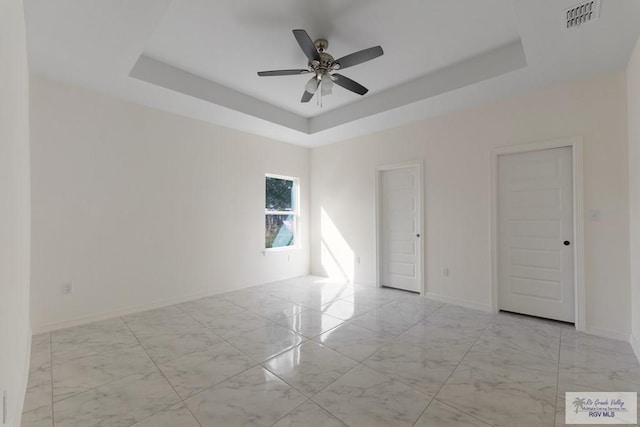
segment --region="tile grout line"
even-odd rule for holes
[[[176,307],[183,313],[201,325],[202,327],[218,336],[222,341],[253,361],[258,365],[252,366],[254,367],[259,365],[262,363],[257,361],[251,356],[235,346],[224,337],[216,332],[215,329],[209,327],[203,322],[186,312],[180,307]],[[258,329],[263,326],[258,327],[245,332],[252,332]],[[184,356],[196,353],[201,351],[195,351],[184,355]],[[240,306],[237,306],[247,311],[250,311]],[[270,323],[276,325],[275,323],[265,319]],[[169,360],[174,360],[178,358],[183,356],[180,356]],[[303,338],[307,338],[299,334],[296,333],[296,335],[299,335]],[[302,343],[302,342],[295,346],[290,348],[293,348]],[[282,353],[278,353],[277,355],[271,356],[274,357]],[[283,351],[287,351],[291,349],[289,349]],[[234,376],[238,374],[232,375]]]
[[[369,330],[370,331],[378,333],[382,332],[383,333],[392,336],[394,340],[418,324],[424,321],[429,315],[426,315],[419,320],[415,323],[412,324],[405,329],[403,329],[401,333],[397,335],[395,335],[383,330],[376,330],[371,327],[368,327],[364,325],[362,325],[358,323],[354,323],[354,324],[362,327]],[[360,317],[361,317],[370,313],[371,312],[367,312],[367,313],[360,315],[350,321],[355,321]]]
[[[534,317],[535,319],[545,321],[541,324],[548,326],[551,326],[558,329],[559,334],[558,337],[558,343],[556,377],[556,392],[554,401],[553,405],[554,409],[554,415],[553,419],[555,424],[557,416],[558,401],[559,381],[560,363],[560,359],[562,343],[563,329],[557,326],[557,321],[545,319]],[[516,349],[514,351],[518,353],[522,353],[535,356],[547,358],[545,356],[528,350]],[[530,318],[530,316],[517,314],[518,313],[508,313],[508,316],[515,318],[516,320],[524,318]],[[523,325],[527,325],[524,322]]]
[[[423,394],[425,395],[427,394],[417,389],[412,385],[406,384],[405,382],[399,379],[394,378],[374,368],[364,364],[366,361],[381,350],[389,346],[391,344],[387,344],[379,349],[375,351],[365,358],[361,363],[362,365],[379,373],[387,376],[402,384],[403,384],[411,389]],[[446,304],[442,304],[437,308],[430,312],[414,325],[410,327],[400,334],[392,339],[393,343],[397,343],[398,338],[406,333],[410,329],[423,322],[429,317],[441,309]],[[437,393],[436,392],[429,402],[420,413],[416,419],[411,425],[415,425],[422,416],[427,410],[431,404],[436,398]],[[450,372],[452,373],[457,368],[457,364],[456,367]],[[420,345],[415,347],[421,347]],[[468,348],[471,349],[471,347]],[[462,359],[459,360],[462,361]],[[448,375],[451,376],[451,374]],[[449,377],[446,378],[449,379]]]
[[[467,356],[471,350],[489,327],[492,325],[495,319],[495,315],[490,322],[484,327],[480,333],[476,338],[473,343],[465,353],[465,354],[456,365],[447,378],[443,381],[441,386],[435,394],[430,403],[425,408],[418,417],[414,423],[415,424],[426,411],[433,401],[433,400],[437,400],[437,396],[446,384],[457,369]],[[483,420],[471,415],[460,409],[451,405],[447,405],[475,419],[478,419],[483,422],[487,424],[492,425]]]
[[[293,386],[265,367],[264,368],[263,363],[274,358],[303,344],[304,342],[300,343],[277,354],[262,362],[258,362],[252,357],[248,355],[228,342],[222,337],[220,337],[224,342],[232,347],[237,351],[248,358],[256,364],[240,371],[233,375],[223,380],[204,389],[189,395],[188,397],[184,399],[179,395],[178,396],[196,419],[199,422],[189,407],[186,403],[186,400],[190,399],[215,387],[250,370],[258,367],[263,369],[274,375],[280,380],[297,391],[306,399],[301,405],[310,400],[304,393]],[[166,381],[171,385],[170,381],[165,377]],[[285,416],[297,408],[296,406],[292,411],[288,412]],[[194,318],[198,322],[202,324],[201,322]],[[185,314],[189,316],[186,312]]]
[[[276,357],[301,345],[306,341],[301,342],[290,348],[284,350],[270,357],[263,362],[259,362],[229,342],[228,342],[226,338],[216,333],[214,329],[210,328],[201,321],[185,311],[180,307],[179,303],[174,305],[184,314],[198,323],[204,328],[218,336],[221,340],[252,361],[256,363],[256,364],[237,373],[221,381],[195,393],[189,395],[188,397],[184,399],[176,392],[178,396],[195,418],[195,417],[188,406],[185,401],[241,374],[253,368],[260,367],[271,373],[285,383],[293,388],[300,393],[308,400],[310,400],[306,395],[296,388],[292,386],[274,373],[262,365],[263,363]],[[252,312],[248,309],[228,300],[223,300],[237,306],[240,308],[257,316],[262,317],[262,316]],[[173,387],[171,383],[167,378],[148,353],[147,354],[149,357],[168,383]],[[135,334],[129,327],[125,320],[122,319],[141,346],[146,351],[146,350]],[[182,357],[203,351],[204,350],[198,350],[169,360],[167,361],[175,360]],[[264,319],[275,325],[280,326],[266,318]],[[304,335],[296,334],[306,339]],[[311,341],[311,339],[307,339],[307,341]]]
[[[52,427],[55,427],[54,404],[54,399],[53,388],[54,384],[53,377],[53,370],[54,366],[53,361],[53,339],[52,341],[53,332],[50,332],[49,335],[50,357],[49,364],[50,362],[51,372],[50,374],[51,378],[51,403],[52,401],[51,407]]]
[[[243,355],[257,364],[241,371],[223,380],[185,398],[182,398],[173,385],[164,374],[160,368],[158,363],[153,359],[138,337],[133,331],[123,316],[119,318],[136,340],[162,377],[168,382],[180,400],[187,408],[198,424],[201,425],[199,420],[195,416],[185,401],[195,396],[235,377],[255,367],[259,367],[269,372],[284,383],[300,393],[305,400],[282,417],[275,421],[274,424],[278,422],[285,417],[307,402],[312,402],[317,405],[325,412],[335,418],[338,418],[313,399],[317,395],[328,388],[344,376],[361,365],[370,369],[374,369],[367,366],[362,362],[381,349],[379,348],[373,352],[362,361],[354,360],[356,364],[342,375],[328,384],[316,393],[309,397],[296,387],[290,384],[275,373],[269,370],[265,365],[268,361],[280,356],[285,353],[307,342],[313,342],[322,346],[326,345],[313,340],[324,334],[347,324],[352,324],[356,326],[362,327],[376,334],[381,332],[370,329],[365,326],[359,325],[351,322],[355,319],[342,320],[338,318],[342,323],[332,328],[315,335],[308,337],[288,327],[273,321],[266,317],[221,296],[220,300],[240,308],[246,312],[253,314],[266,320],[268,323],[273,324],[288,330],[305,340],[291,347],[285,349],[271,356],[266,360],[259,362],[232,344],[224,337],[220,335],[215,331],[186,311],[178,304],[174,304],[180,313],[184,314],[196,322],[219,338],[223,342],[230,346]],[[397,341],[398,337],[411,328],[420,323],[440,310],[448,304],[442,304],[437,308],[430,312],[408,327],[399,335],[397,336],[390,334],[382,333],[389,336],[390,340],[381,347],[383,348]],[[312,307],[301,305],[289,300],[267,293],[268,296],[302,307],[303,311],[310,310],[326,315],[322,310],[318,311]],[[457,368],[491,323],[491,321],[475,339],[472,345],[450,374],[445,383]],[[398,298],[379,305],[375,305],[369,310],[360,314],[356,318],[394,303],[398,302]],[[50,333],[49,338],[51,345],[50,353],[52,368],[52,389],[53,387],[52,338],[52,333]],[[327,304],[352,297],[356,294],[353,294],[332,300]],[[187,355],[200,352],[205,350],[197,350],[184,355],[179,356],[169,360],[173,360]],[[125,376],[104,384],[91,388],[94,389],[127,377]],[[168,409],[168,407],[138,421],[138,423],[152,416]],[[327,346],[327,348],[353,360],[351,357]],[[421,416],[435,399],[434,397],[420,415]],[[53,411],[53,391],[52,393],[52,413]],[[330,318],[335,316],[328,315]],[[386,376],[388,374],[380,373]],[[398,380],[401,384],[403,382]],[[75,395],[82,394],[82,392]]]
[[[228,345],[252,361],[256,363],[256,364],[237,373],[223,380],[204,389],[190,395],[185,399],[183,401],[190,399],[197,395],[209,390],[253,368],[259,367],[268,371],[286,384],[290,386],[300,393],[301,395],[309,400],[304,393],[292,386],[277,375],[263,366],[263,363],[274,358],[303,344],[303,343],[312,340],[303,341],[290,348],[288,348],[270,357],[264,361],[259,362],[255,359],[238,348],[221,336],[216,334],[218,336]],[[208,327],[202,322],[183,310],[179,306],[180,311],[194,320],[211,332],[215,333],[215,331]],[[303,338],[307,338],[300,334],[296,334]],[[250,311],[244,307],[238,306],[248,311]],[[190,355],[197,352],[189,353]],[[185,403],[187,407],[189,406]]]
[[[290,348],[288,348],[276,354],[261,362],[259,362],[255,365],[246,369],[245,369],[230,377],[196,393],[189,395],[187,399],[191,398],[212,388],[235,377],[236,376],[256,367],[260,367],[266,370],[272,374],[284,383],[300,393],[306,400],[298,406],[298,407],[308,401],[314,402],[314,403],[319,405],[323,410],[331,415],[331,416],[336,417],[336,416],[328,411],[323,407],[313,400],[313,396],[315,396],[333,384],[338,380],[360,365],[367,368],[362,362],[355,360],[348,356],[330,347],[327,348],[340,354],[349,359],[354,361],[356,364],[346,372],[337,379],[332,382],[326,386],[321,390],[310,397],[307,397],[307,395],[299,389],[282,378],[275,373],[268,369],[264,364],[269,361],[295,348],[300,346],[306,342],[310,342],[311,341],[324,347],[324,344],[316,342],[312,339],[315,338],[329,331],[328,330],[309,338],[301,334],[299,334],[302,338],[307,338],[307,340],[296,345]],[[205,328],[215,333],[215,329],[214,331],[201,321],[192,316],[191,314],[183,310],[178,303],[177,307],[180,311],[191,318],[197,322]],[[230,343],[224,337],[220,336],[221,339],[226,343],[231,346],[242,354],[246,356],[251,360],[256,361],[255,359],[234,346]],[[227,301],[247,311],[257,315],[257,316],[262,317],[259,314],[251,312],[251,310],[234,303],[231,301]],[[439,307],[435,310],[420,320],[418,323],[437,311],[445,305]],[[350,321],[343,321],[343,323],[331,329],[332,330],[337,328],[347,323],[350,323]],[[296,409],[296,407],[283,416],[281,419],[285,417]],[[398,337],[394,337],[388,334],[384,334],[389,336],[392,339],[388,342],[394,341],[393,340]],[[265,318],[266,320],[279,326],[280,325]],[[396,300],[385,303],[390,304]],[[184,403],[185,399],[183,399],[178,395]],[[135,336],[135,332],[131,331],[134,336]],[[371,331],[375,333],[380,333],[375,331]],[[374,354],[377,350],[371,354]],[[174,358],[170,360],[175,360]],[[298,333],[293,331],[291,332]],[[196,353],[192,352],[191,354]],[[308,308],[312,310],[314,309]],[[292,329],[286,328],[290,330]],[[385,346],[389,344],[387,343]],[[158,366],[158,370],[160,370]],[[185,404],[185,406],[189,406]],[[168,380],[167,381],[171,384]]]
[[[363,361],[365,360],[381,349],[387,346],[395,338],[388,334],[376,331],[373,331],[363,327],[350,321],[346,321],[341,325],[331,330],[333,330],[346,325],[354,326],[365,329],[369,332],[381,335],[388,335],[390,339],[387,341],[380,347],[372,352],[371,354],[367,355]],[[330,346],[330,345],[323,343],[314,340],[324,333],[317,336],[310,340],[327,347],[332,350],[361,364],[362,362],[353,358],[352,356],[348,355],[337,349]]]
[[[252,357],[244,352],[240,349],[235,346],[230,342],[223,336],[216,332],[216,329],[212,328],[208,326],[202,321],[196,318],[189,313],[185,311],[180,307],[183,303],[175,304],[171,306],[164,307],[162,308],[172,307],[176,307],[180,312],[196,322],[204,329],[211,333],[212,333],[222,341],[232,347],[243,355],[257,363],[253,367],[261,364],[258,362]],[[234,305],[247,312],[263,319],[272,324],[276,326],[281,326],[276,323],[259,315],[254,313],[249,310],[231,301],[224,300],[224,302],[228,302]],[[185,357],[193,354],[202,352],[207,350],[194,350],[179,356],[166,360],[162,363],[173,361],[182,357]],[[145,351],[144,346],[134,331],[130,329],[125,319],[121,318],[141,346]],[[251,329],[244,332],[251,332],[260,328],[261,326],[254,329]],[[303,338],[307,338],[301,334],[295,333]],[[217,343],[207,347],[209,348],[219,344],[221,344]],[[182,335],[182,333],[175,333],[174,335]],[[198,300],[189,301],[189,302],[199,301]],[[153,311],[152,309],[147,311]],[[152,357],[149,355],[150,359]],[[227,380],[223,380],[222,382]],[[197,394],[201,392],[195,393]]]
[[[178,393],[171,383],[159,367],[161,364],[153,359],[144,347],[141,341],[122,316],[120,319],[127,327],[129,332],[136,338],[137,343],[141,346],[160,374],[171,386],[183,405],[187,407],[191,414],[199,425],[202,426],[185,401],[201,393],[217,386],[247,371],[256,367],[263,369],[272,374],[281,381],[300,393],[305,398],[303,402],[288,412],[282,417],[275,421],[274,424],[278,422],[307,402],[310,402],[319,406],[325,412],[335,418],[339,419],[314,400],[317,395],[333,385],[343,377],[361,365],[377,372],[379,371],[365,365],[366,361],[383,348],[399,342],[399,337],[415,326],[425,321],[430,317],[451,304],[443,304],[422,318],[416,323],[408,328],[401,334],[397,336],[387,334],[391,339],[381,347],[374,351],[361,362],[356,360],[356,365],[347,371],[341,376],[334,380],[316,393],[308,397],[302,392],[279,376],[274,372],[271,371],[264,365],[269,361],[291,351],[307,342],[313,342],[320,345],[325,346],[323,343],[315,340],[322,335],[328,332],[339,328],[344,325],[351,324],[365,329],[377,334],[381,332],[368,328],[364,326],[353,323],[354,319],[348,320],[339,319],[342,323],[326,331],[320,333],[311,337],[301,334],[285,325],[277,323],[264,316],[254,312],[247,308],[226,299],[220,298],[220,300],[240,308],[246,312],[253,314],[264,319],[270,324],[274,324],[291,331],[297,335],[301,336],[305,341],[283,350],[278,353],[271,356],[267,359],[241,371],[236,374],[198,392],[183,398]],[[414,423],[415,424],[433,404],[436,401],[446,406],[454,409],[481,422],[485,423],[485,421],[465,412],[450,404],[437,399],[437,396],[442,390],[460,366],[466,359],[487,331],[493,325],[500,322],[494,315],[492,318],[478,334],[471,345],[449,374],[433,397],[422,411]],[[185,314],[199,324],[206,330],[211,332],[215,336],[220,338],[220,344],[225,343],[253,362],[256,362],[256,360],[232,344],[225,338],[220,335],[187,312],[178,304],[174,304],[178,309],[179,312]],[[559,378],[563,339],[567,336],[561,329],[558,347],[558,355],[556,377],[556,399],[554,403],[555,415],[557,415],[558,409]],[[52,426],[55,422],[53,418],[54,413],[53,408],[54,404],[60,402],[54,402],[53,391],[53,377],[54,377],[52,356],[53,352],[52,336],[54,332],[50,332],[49,335],[51,372],[52,406],[51,410],[52,422]],[[380,305],[376,305],[370,310],[359,314],[355,319],[359,317],[388,306],[400,300],[396,299]],[[305,310],[319,311],[311,307],[304,306],[269,293],[267,295],[301,307]],[[140,420],[136,424],[163,411],[168,410],[168,407]],[[127,376],[115,380],[92,388],[84,391],[91,390],[114,382]],[[198,350],[169,360],[174,360],[178,358],[206,350]],[[333,302],[350,298],[354,295],[348,295],[333,301]],[[326,346],[327,348],[342,354],[341,352],[330,347]],[[206,346],[206,348],[211,348],[217,344]],[[205,311],[211,311],[214,309],[209,309],[205,307]],[[352,360],[350,356],[344,354],[344,356]],[[383,375],[393,378],[389,375],[380,372]],[[69,397],[73,397],[83,393],[82,392]],[[529,350],[521,352],[529,354]],[[398,379],[399,384],[404,382]],[[319,313],[326,314],[320,310]],[[404,384],[412,388],[412,386]]]
[[[321,343],[317,343],[316,341],[309,340],[304,343],[302,343],[295,347],[299,347],[305,344],[311,342],[329,350],[333,351],[346,358],[356,363],[355,365],[347,370],[347,371],[315,393],[311,396],[309,396],[301,390],[294,385],[290,383],[276,373],[272,371],[266,366],[264,364],[269,361],[285,353],[284,352],[269,358],[260,364],[263,368],[277,377],[286,384],[290,386],[300,393],[309,401],[315,396],[329,387],[353,369],[358,365],[362,363],[334,350],[329,347],[325,346]],[[287,415],[293,411],[292,409]],[[290,351],[294,348],[287,350]]]
[[[288,382],[283,378],[281,377],[276,373],[272,371],[267,367],[262,364],[266,362],[263,362],[258,365],[259,366],[276,377],[281,381],[288,386],[292,388],[299,393],[307,400],[310,400],[310,396],[309,398],[304,392]]]
[[[324,388],[309,399],[311,401],[317,405],[325,411],[343,423],[348,426],[348,423],[337,415],[332,413],[329,409],[324,407],[321,403],[313,399],[316,396],[334,384],[341,378],[342,378],[360,366],[367,368],[362,362],[358,362],[355,366],[350,369],[343,375],[332,383]]]
[[[555,403],[554,425],[557,423],[558,411],[559,386],[560,364],[561,357],[562,345],[563,330],[561,328],[560,332],[560,336],[558,348],[558,360],[556,382],[556,398],[554,403]],[[566,409],[565,407],[565,411],[566,413]]]
[[[188,408],[188,406],[186,403],[186,400],[188,400],[215,387],[244,373],[250,370],[261,366],[262,365],[258,364],[245,369],[217,383],[191,394],[186,398],[182,400]]]
[[[328,346],[326,347],[356,362],[356,365],[354,366],[338,378],[313,395],[309,400],[319,406],[323,410],[330,415],[346,425],[346,421],[331,412],[320,403],[313,399],[316,396],[325,390],[345,376],[360,366],[374,371],[379,374],[383,375],[408,387],[415,391],[413,387],[406,384],[405,383],[377,370],[368,366],[364,364],[364,360],[365,361],[383,348],[387,347],[389,345],[399,337],[393,337],[390,335],[385,333],[383,334],[388,335],[392,338],[387,343],[378,349],[374,351],[364,359],[362,361],[354,360],[349,356],[339,351]],[[442,304],[436,309],[427,314],[426,316],[416,323],[416,325],[442,308],[446,304]],[[434,396],[417,418],[413,425],[418,420],[430,405],[433,400],[435,400],[435,396]],[[353,325],[361,327],[375,333],[381,333],[378,331],[373,331],[365,327],[353,323]],[[351,323],[351,321],[345,321],[343,324],[338,326],[339,327],[348,323]],[[396,301],[396,300],[389,302],[383,305],[389,304]],[[317,343],[323,346],[325,345],[321,343]],[[315,337],[322,335],[321,333]]]
[[[301,345],[305,342],[312,341],[316,343],[313,339],[329,331],[351,322],[350,320],[337,319],[343,322],[335,327],[309,338],[295,331],[285,327],[269,319],[251,311],[251,310],[223,297],[220,300],[227,302],[248,312],[264,319],[272,324],[288,329],[305,340],[306,340],[290,348],[288,348],[270,357],[264,361],[259,362],[229,342],[224,337],[217,334],[214,329],[209,328],[208,326],[185,311],[179,306],[182,304],[175,304],[173,305],[182,313],[186,315],[198,323],[204,328],[220,338],[224,342],[232,347],[237,351],[256,363],[256,365],[246,369],[207,388],[188,396],[187,399],[199,394],[248,370],[259,366],[265,369],[299,392],[305,397],[307,396],[296,388],[285,381],[262,365],[264,363],[292,349]],[[172,387],[180,399],[181,403],[185,401],[177,392],[173,386],[168,380],[153,358],[149,354],[140,340],[133,330],[132,330],[122,315],[117,319],[119,319],[133,336],[137,342],[159,372]],[[57,403],[61,402],[68,399],[98,388],[118,381],[131,376],[137,375],[140,373],[136,373],[117,378],[112,381],[104,383],[67,397],[56,402],[54,402],[53,391],[52,392],[52,413],[53,411],[53,403]],[[360,314],[362,315],[386,305],[397,301],[397,298],[375,307],[370,310]],[[52,368],[53,369],[52,352],[53,354],[52,343],[53,331],[49,333],[50,345],[50,356]],[[268,295],[292,304],[299,305],[291,301],[270,294]],[[199,352],[200,351],[194,351],[169,360],[174,360],[178,358]],[[326,347],[352,360],[348,355],[343,354],[336,350],[330,347]],[[331,301],[333,302],[353,296],[353,294]],[[311,307],[301,306],[304,309],[315,311],[318,311]],[[386,333],[392,340],[396,338]],[[163,411],[159,411],[149,416],[152,416]],[[360,361],[354,360],[358,364],[362,364]],[[331,383],[324,388],[326,388],[333,383]],[[442,306],[433,311],[435,312]],[[317,343],[319,344],[325,346],[322,343]],[[325,314],[321,310],[320,313]],[[434,313],[433,312],[428,314],[430,315]],[[53,378],[53,371],[51,375]],[[53,387],[53,380],[52,382],[52,389]],[[379,332],[373,331],[371,331],[377,333]]]
[[[126,375],[110,380],[98,385],[89,388],[58,400],[54,400],[54,403],[59,403],[64,401],[78,396],[85,393],[116,382],[136,375],[140,375],[140,372],[130,374]],[[140,346],[143,351],[150,357],[135,335],[131,331],[121,317],[118,317],[117,319],[121,320],[129,330],[138,343],[135,347]],[[100,353],[96,352],[85,356],[81,356],[81,358],[93,356]],[[70,360],[60,364],[72,363],[74,360]],[[53,361],[52,364],[52,372],[53,370]],[[111,320],[116,319],[116,318],[112,318]],[[52,395],[52,401],[54,398]]]
[[[277,377],[288,385],[291,385],[263,366],[262,363],[272,359],[312,339],[309,339],[270,357],[263,362],[259,362],[230,343],[223,337],[217,334],[197,319],[193,318],[189,313],[184,312],[177,304],[176,306],[181,312],[198,323],[204,328],[218,337],[225,343],[230,346],[253,362],[255,364],[221,381],[195,393],[191,394],[185,398],[181,397],[159,367],[155,360],[150,355],[138,337],[133,331],[123,317],[119,317],[128,330],[136,340],[138,346],[143,350],[159,373],[170,385],[180,400],[181,401],[176,403],[183,403],[194,417],[199,424],[199,422],[188,406],[185,401],[190,398],[222,383],[255,367],[260,367],[265,369]],[[52,385],[51,395],[52,405],[52,424],[53,422],[53,407],[54,403],[58,403],[96,389],[139,374],[139,372],[114,379],[87,389],[54,402],[53,385],[53,361],[52,356],[53,352],[52,345],[52,336],[53,332],[49,333],[50,349],[49,353],[50,357]],[[167,409],[165,408],[139,420],[136,424]],[[169,361],[203,351],[199,350],[185,354],[169,360]],[[295,387],[291,386],[304,397],[309,400],[307,396]],[[305,340],[305,336],[298,334]],[[243,309],[249,311],[243,307],[237,306]]]
[[[488,427],[492,427],[496,425],[487,422],[473,415],[459,409],[453,406],[434,397],[430,403],[429,406],[435,401],[454,410],[459,412],[482,423],[487,425]],[[426,413],[426,408],[425,411]]]
[[[131,374],[130,374],[110,380],[104,383],[88,388],[84,390],[63,398],[53,402],[56,403],[60,403],[70,399],[81,395],[87,392],[92,391],[104,386],[110,385],[116,382],[141,374],[141,372],[136,372]]]
[[[348,373],[360,363],[341,353],[314,340],[314,339],[325,333],[335,329],[347,323],[347,321],[328,314],[313,307],[306,306],[286,299],[281,298],[275,295],[269,294],[271,296],[282,299],[287,302],[302,307],[306,311],[313,311],[341,321],[342,323],[331,328],[309,337],[296,330],[290,328],[286,328],[304,337],[308,340],[291,348],[270,357],[259,364],[263,368],[275,376],[283,382],[297,391],[305,398],[305,401],[288,412],[270,425],[274,425],[287,416],[306,403],[311,402],[319,406],[325,412],[336,419],[336,417],[311,399],[318,394],[327,388]],[[265,364],[269,361],[293,349],[309,342],[312,342],[337,353],[357,363],[341,376],[309,397],[301,390],[281,377],[276,373],[270,370]],[[322,305],[330,304],[353,295],[336,298]],[[257,315],[263,317],[260,314],[252,312]],[[287,316],[287,318],[295,316]],[[248,307],[247,310],[251,311]]]
[[[312,398],[328,388],[340,379],[356,368],[360,365],[367,367],[362,362],[355,360],[333,348],[327,346],[314,340],[325,333],[338,328],[352,321],[353,319],[344,320],[336,317],[335,318],[342,321],[342,323],[328,330],[307,339],[307,342],[313,342],[337,353],[357,363],[356,364],[335,380],[328,384],[310,397],[296,387],[285,380],[275,373],[268,369],[264,364],[269,361],[291,350],[304,344],[305,342],[303,342],[291,348],[272,356],[264,361],[259,363],[260,366],[275,376],[289,386],[300,393],[306,400],[270,425],[272,426],[293,412],[298,408],[308,402],[312,402],[322,409],[326,413],[344,423],[344,421],[329,411]],[[301,305],[288,300],[284,300],[293,304],[298,305],[309,310],[316,311],[324,315],[334,317],[314,308]],[[372,309],[360,314],[362,315],[370,312],[382,306],[382,305],[378,306],[374,306]],[[328,302],[327,304],[347,298],[354,295],[351,295]],[[385,305],[393,302],[392,300]],[[245,309],[251,312],[251,309]],[[306,338],[307,337],[301,334],[300,335]],[[259,316],[259,314],[253,313]]]
[[[315,405],[319,407],[323,412],[327,414],[331,417],[346,425],[341,419],[336,416],[314,401],[313,402],[312,398],[307,398],[305,401],[271,424],[270,427],[274,426],[276,424],[282,420],[302,406],[308,403],[314,404]]]
[[[386,347],[399,338],[400,335],[396,337],[384,332],[372,330],[360,325],[353,323],[353,319],[349,320],[345,320],[342,324],[335,327],[314,337],[309,339],[334,351],[357,362],[357,363],[367,367],[363,362],[382,349]],[[370,332],[381,335],[385,335],[389,337],[389,340],[385,342],[385,344],[378,348],[368,355],[361,361],[355,359],[351,356],[346,354],[341,351],[326,344],[325,343],[316,341],[315,338],[319,337],[325,333],[339,328],[346,325],[350,325],[358,327],[365,329]],[[420,321],[414,325],[412,327],[417,325],[436,312],[446,305],[442,303],[442,305],[433,311],[428,314]]]
[[[189,407],[184,401],[173,385],[166,377],[155,361],[144,347],[138,338],[128,324],[125,319],[121,317],[121,319],[127,327],[145,353],[149,358],[155,367],[158,372],[170,386],[180,401],[187,409],[189,411],[200,427],[202,426]],[[168,409],[176,404],[172,404],[167,407],[152,414],[147,417],[142,418],[142,419],[134,424],[134,425],[139,423],[150,417],[162,412]]]
[[[308,402],[312,401],[311,400],[310,398],[307,398],[304,394],[305,400],[300,404],[294,408],[290,411],[285,414],[269,425],[271,427],[276,424],[283,419]]]
[[[240,306],[232,301],[224,300],[241,308],[250,313],[263,319],[272,324],[286,329],[300,336],[307,341],[313,341],[313,339],[325,333],[335,329],[347,323],[350,320],[344,320],[327,314],[314,308],[298,304],[270,294],[269,295],[280,299],[284,301],[301,307],[303,310],[299,313],[284,317],[289,319],[305,312],[312,311],[325,315],[342,322],[342,323],[313,336],[308,336],[294,329],[288,327],[263,315],[257,313],[248,308]],[[218,334],[215,329],[211,328],[201,321],[185,311],[180,307],[178,307],[182,312],[200,324],[209,331],[213,332],[230,345],[247,356],[251,358],[251,357],[235,347],[232,343],[228,342],[226,338]],[[304,343],[302,341],[301,343],[284,351],[270,357],[264,361],[257,364],[259,364],[271,359]],[[260,328],[259,326],[258,328],[252,329],[245,332],[251,332]]]
[[[308,402],[311,402],[319,406],[323,411],[327,413],[334,418],[339,419],[333,414],[328,411],[323,407],[316,402],[311,399],[315,396],[333,384],[361,363],[342,353],[341,353],[334,349],[316,341],[314,339],[325,333],[333,330],[349,322],[342,319],[334,318],[341,321],[342,323],[334,327],[315,335],[309,337],[289,328],[286,328],[293,332],[301,336],[307,340],[276,354],[271,356],[267,359],[261,362],[257,365],[264,369],[276,377],[288,386],[292,388],[301,394],[306,400],[288,412],[281,417],[272,424],[272,426],[293,412],[298,408]],[[335,380],[328,384],[320,390],[311,396],[306,396],[308,395],[294,385],[290,383],[280,376],[275,372],[271,371],[266,364],[268,362],[280,356],[285,353],[303,345],[311,342],[321,346],[331,351],[334,351],[342,356],[347,358],[355,363],[355,365]],[[302,307],[308,310],[317,311],[312,308],[303,306]],[[318,312],[324,315],[326,314],[322,312]],[[260,316],[259,314],[255,313],[256,315]],[[228,344],[233,346],[231,343]],[[332,317],[334,316],[326,315]],[[251,311],[247,309],[245,310]]]

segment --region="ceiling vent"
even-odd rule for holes
[[[570,8],[563,11],[563,26],[565,30],[575,29],[584,24],[598,19],[600,14],[600,0],[590,0]]]

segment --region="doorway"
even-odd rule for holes
[[[404,164],[384,166],[377,168],[376,173],[377,213],[377,246],[378,286],[389,287],[423,294],[422,276],[423,256],[422,213],[423,175],[421,162]]]
[[[573,323],[581,331],[584,324],[582,201],[582,144],[579,138],[500,148],[493,152],[492,220],[493,284],[492,304],[494,311],[502,310]]]

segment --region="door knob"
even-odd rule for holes
[[[570,245],[570,241],[566,240],[562,243],[566,246],[569,246]]]
[[[420,235],[421,234],[416,234],[416,238],[417,236],[419,239]]]

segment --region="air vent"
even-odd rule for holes
[[[574,29],[584,24],[598,19],[600,14],[600,0],[590,0],[570,8],[563,11],[563,25],[565,30]]]

